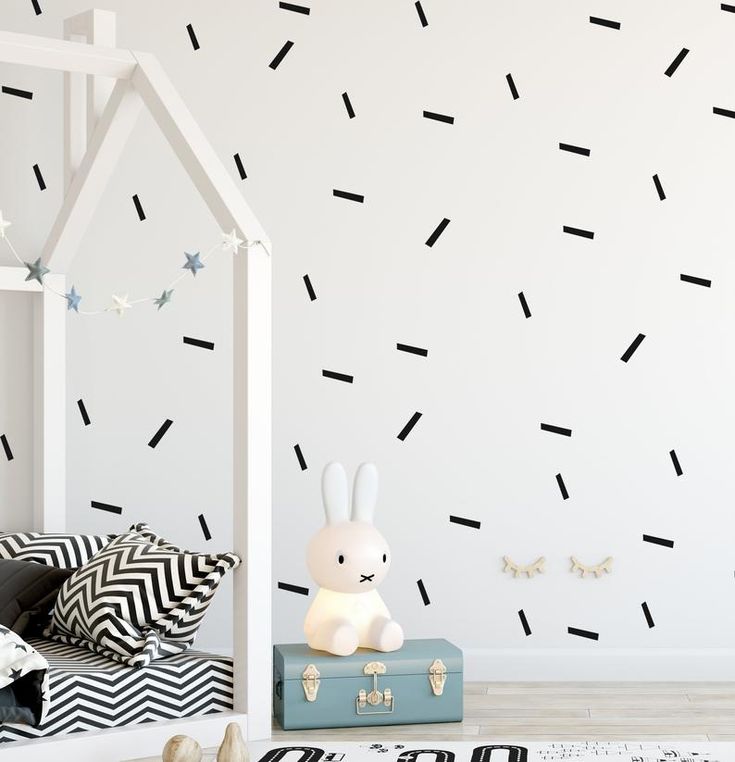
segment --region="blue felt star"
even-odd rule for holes
[[[186,264],[181,269],[187,269],[191,270],[192,274],[196,276],[197,271],[205,267],[205,266],[200,260],[200,252],[197,252],[194,254],[185,253],[187,260]]]
[[[79,311],[78,307],[82,297],[76,291],[73,284],[71,291],[65,294],[65,297],[67,301],[67,310],[73,310],[78,313]]]
[[[41,285],[43,277],[51,271],[43,265],[39,256],[39,258],[33,263],[24,262],[25,266],[28,268],[29,272],[24,281],[29,281],[33,279],[37,280]]]
[[[163,306],[170,302],[173,289],[169,290],[164,290],[161,295],[161,296],[156,299],[154,299],[154,303],[158,306],[158,311]]]

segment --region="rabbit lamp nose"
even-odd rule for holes
[[[326,524],[310,541],[307,551],[307,566],[320,589],[307,614],[304,628],[310,647],[339,655],[350,655],[360,646],[381,651],[399,650],[403,643],[403,630],[391,617],[376,588],[388,573],[391,561],[390,550],[384,536],[372,525],[378,489],[378,471],[372,463],[361,464],[354,479],[352,510],[350,514],[346,471],[339,463],[330,463],[323,471],[322,486]]]

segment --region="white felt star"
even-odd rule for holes
[[[235,229],[233,229],[230,234],[222,233],[222,247],[223,251],[229,252],[234,254],[244,244],[244,240],[237,237]]]
[[[0,239],[5,238],[5,229],[13,224],[9,221],[8,221],[3,218],[2,212],[0,209]]]
[[[126,294],[122,296],[112,295],[113,305],[107,310],[116,312],[120,317],[124,316],[126,310],[131,309],[132,305],[128,301],[128,295]]]

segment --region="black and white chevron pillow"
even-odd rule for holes
[[[0,559],[10,559],[30,561],[64,569],[72,569],[84,565],[99,551],[109,543],[114,535],[106,536],[44,533],[36,532],[0,533]]]
[[[185,651],[193,643],[199,626],[222,579],[229,570],[239,565],[240,559],[232,553],[207,555],[182,551],[168,543],[154,544],[137,531],[117,536],[86,565],[75,572],[63,585],[56,601],[52,622],[45,634],[60,642],[82,646],[137,668],[146,666],[153,660]]]

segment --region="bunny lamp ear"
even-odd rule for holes
[[[325,468],[322,475],[322,492],[327,524],[336,524],[349,520],[347,475],[341,463],[331,462]]]
[[[352,511],[352,521],[358,521],[372,523],[378,494],[378,471],[373,463],[363,463],[359,467],[354,480]]]

